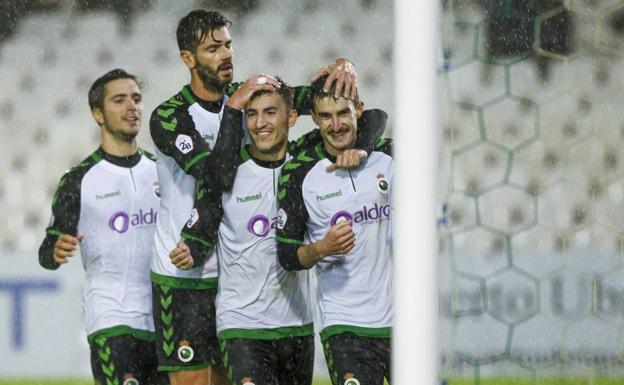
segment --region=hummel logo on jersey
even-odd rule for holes
[[[245,197],[236,197],[236,203],[244,203],[248,202],[262,199],[262,194],[260,193],[256,193],[258,194],[243,196]]]
[[[108,193],[102,195],[96,194],[96,198],[97,200],[101,200],[118,196],[121,196],[121,192],[120,191],[117,191]]]
[[[193,147],[193,143],[191,138],[187,135],[181,134],[177,136],[175,143],[176,147],[184,154],[186,154],[191,151],[192,151]]]
[[[320,202],[325,200],[334,198],[342,196],[342,193],[340,189],[338,191],[322,195],[323,196],[317,195],[316,196],[317,202]]]

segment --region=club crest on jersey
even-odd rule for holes
[[[344,381],[345,379],[344,385],[360,385],[360,381],[355,378],[353,373],[346,373],[343,377]]]
[[[380,174],[377,174],[377,187],[379,191],[383,194],[387,194],[389,189],[389,183],[385,177],[386,176],[382,173],[378,173]]]
[[[189,362],[193,359],[194,355],[194,350],[190,347],[190,343],[185,340],[180,342],[180,345],[177,351],[177,355],[179,360],[185,363]]]
[[[193,143],[191,137],[187,135],[181,134],[180,134],[176,137],[175,144],[179,151],[183,153],[184,154],[186,154],[193,150]]]
[[[190,228],[196,224],[199,219],[199,215],[197,210],[198,209],[194,208],[186,224],[186,227]]]
[[[285,226],[287,221],[287,215],[285,211],[281,208],[280,208],[278,212],[277,221],[276,227],[281,230],[284,229]]]

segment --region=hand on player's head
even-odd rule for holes
[[[169,254],[170,259],[172,264],[178,268],[182,270],[187,270],[193,267],[194,263],[189,247],[183,242],[185,241],[180,241],[176,246]]]
[[[324,92],[328,92],[330,89],[334,80],[336,83],[334,97],[337,98],[343,96],[348,99],[355,100],[357,97],[357,76],[354,65],[349,60],[342,58],[338,58],[335,63],[327,66],[321,67],[311,80],[312,83],[323,76],[328,75],[323,88]]]
[[[262,90],[272,92],[278,90],[280,87],[279,82],[272,76],[264,74],[257,74],[250,78],[235,92],[231,96],[226,103],[229,107],[241,110],[246,107],[254,93]]]
[[[85,237],[82,235],[73,236],[69,234],[63,234],[58,237],[54,245],[53,258],[56,263],[63,264],[68,262],[69,258],[73,257],[74,253],[76,250],[80,241]]]
[[[326,169],[328,172],[332,172],[338,169],[355,169],[359,167],[362,162],[366,159],[368,155],[366,151],[358,149],[349,149],[343,151],[336,156],[336,161],[327,167]]]

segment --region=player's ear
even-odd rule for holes
[[[289,113],[288,120],[288,127],[292,127],[295,124],[298,117],[298,114],[296,110],[295,109],[291,109]]]
[[[95,107],[91,109],[91,111],[92,115],[97,124],[101,126],[102,125],[104,124],[104,118],[102,110],[98,107]]]
[[[313,108],[310,108],[310,115],[313,121],[316,125],[319,125],[318,120],[318,118]]]
[[[186,66],[190,69],[194,69],[195,67],[195,57],[193,53],[191,51],[187,50],[181,50],[179,55],[182,60]]]
[[[356,118],[359,119],[362,114],[364,110],[364,104],[362,101],[358,101],[355,106],[355,108]]]

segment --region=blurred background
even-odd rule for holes
[[[622,383],[624,376],[624,270],[623,266],[624,234],[624,61],[624,2],[605,0],[447,0],[442,2],[439,68],[442,139],[440,177],[440,300],[441,374],[453,384],[608,384]]]
[[[438,180],[439,193],[440,377],[449,384],[614,384],[624,379],[624,146],[624,0],[440,0],[438,64],[440,127],[420,127],[416,116],[413,129],[436,129],[441,139]],[[80,299],[84,274],[78,260],[52,273],[38,267],[36,253],[48,220],[51,196],[62,173],[97,147],[99,132],[89,113],[85,94],[93,80],[112,68],[121,67],[140,76],[144,83],[144,121],[140,144],[149,151],[152,147],[147,125],[148,114],[161,101],[176,93],[190,77],[178,57],[175,29],[178,19],[196,7],[219,9],[234,21],[235,78],[242,80],[257,72],[280,74],[289,84],[305,84],[318,68],[344,55],[356,64],[361,95],[367,106],[384,108],[392,115],[394,87],[417,88],[392,77],[392,1],[386,0],[110,1],[0,1],[0,177],[0,378],[90,378]],[[292,136],[313,127],[308,117],[302,117]],[[327,375],[319,357],[318,376]],[[386,135],[393,135],[391,119]]]
[[[99,142],[99,129],[91,117],[87,102],[87,90],[95,79],[113,68],[121,68],[138,75],[143,82],[144,110],[139,144],[148,151],[153,148],[148,126],[149,114],[159,103],[177,93],[190,79],[189,72],[179,59],[175,31],[179,19],[195,8],[217,9],[234,21],[231,30],[235,55],[235,79],[241,81],[258,72],[281,75],[290,85],[306,84],[320,67],[334,62],[340,56],[354,61],[358,73],[360,94],[366,106],[392,110],[392,2],[388,0],[252,0],[230,1],[225,0],[181,1],[153,0],[2,0],[0,4],[0,136],[0,253],[0,380],[11,378],[90,378],[89,353],[83,326],[81,299],[84,276],[79,260],[75,260],[57,271],[48,272],[38,266],[37,251],[49,219],[51,199],[62,173],[94,151]],[[292,139],[314,126],[309,117],[302,117],[291,132]],[[320,346],[317,350],[317,376],[327,377]]]

